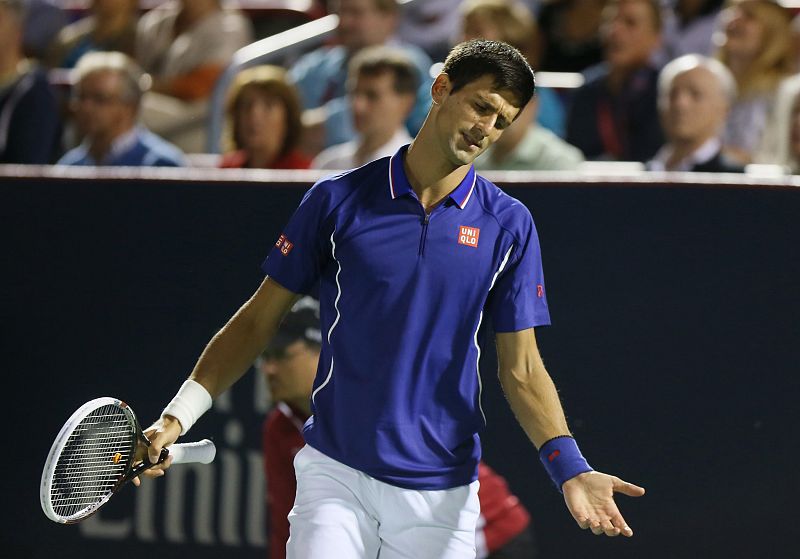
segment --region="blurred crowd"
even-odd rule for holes
[[[800,11],[776,0],[421,0],[401,5],[394,0],[267,1],[181,0],[0,0],[0,163],[159,166],[210,165],[229,168],[347,169],[393,153],[416,134],[429,109],[431,81],[450,46],[472,38],[500,39],[517,47],[540,73],[534,99],[475,166],[486,170],[574,170],[587,161],[637,162],[655,171],[741,172],[751,163],[773,164],[792,174],[800,172]],[[224,97],[211,95],[237,50],[281,31],[291,44],[293,28],[331,13],[339,15],[335,37],[308,52],[283,56],[278,64],[246,66],[233,80]],[[209,138],[209,114],[224,111],[225,125],[220,138]],[[221,154],[206,153],[213,144],[221,145]]]

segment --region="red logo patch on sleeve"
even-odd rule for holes
[[[539,284],[537,284],[537,296],[538,298],[542,298],[544,295],[543,285]]]
[[[459,230],[458,243],[464,245],[472,247],[477,248],[479,239],[480,229],[474,227],[460,226]]]
[[[292,249],[294,245],[288,240],[284,234],[281,234],[278,240],[275,245],[285,257]]]

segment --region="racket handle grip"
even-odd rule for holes
[[[174,444],[168,448],[170,456],[173,456],[173,464],[188,463],[199,463],[208,464],[214,460],[216,452],[215,444],[210,439],[205,439],[197,442]]]

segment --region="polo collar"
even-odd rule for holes
[[[390,197],[394,199],[414,192],[410,184],[403,168],[403,159],[409,146],[404,144],[390,159],[389,166],[389,175],[388,180]],[[468,172],[464,178],[454,190],[450,193],[449,197],[460,209],[464,209],[473,194],[476,185],[477,175],[474,166],[470,165]]]

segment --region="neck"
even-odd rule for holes
[[[666,167],[669,169],[675,166],[683,160],[690,156],[707,142],[712,137],[704,137],[696,139],[675,140],[671,142],[672,152],[666,163]]]
[[[464,178],[469,170],[470,165],[456,165],[447,160],[438,146],[425,134],[425,125],[409,147],[403,162],[405,172],[414,191],[428,213],[453,191]]]
[[[130,131],[135,125],[131,124],[126,126],[121,126],[116,130],[107,134],[99,135],[89,140],[89,153],[96,162],[100,163],[110,154],[114,141]]]
[[[310,398],[301,398],[301,399],[289,401],[287,400],[286,402],[289,406],[302,413],[308,418],[311,414],[311,403]]]
[[[127,28],[131,20],[131,15],[124,11],[116,11],[98,19],[94,34],[99,37],[114,37]]]
[[[629,77],[633,72],[633,70],[629,68],[612,68],[609,73],[607,81],[610,91],[615,94],[620,93]]]
[[[278,151],[269,147],[268,149],[253,151],[248,151],[248,157],[247,166],[251,168],[261,169],[264,168],[271,168],[272,166],[278,158]]]
[[[197,0],[193,0],[190,2],[183,2],[182,7],[180,11],[179,18],[184,25],[188,26],[193,24],[219,9],[217,2],[213,1]]]
[[[356,158],[361,163],[366,163],[365,158],[370,154],[374,152],[389,142],[397,130],[391,130],[389,131],[381,131],[375,134],[360,137],[357,149],[356,150]]]

